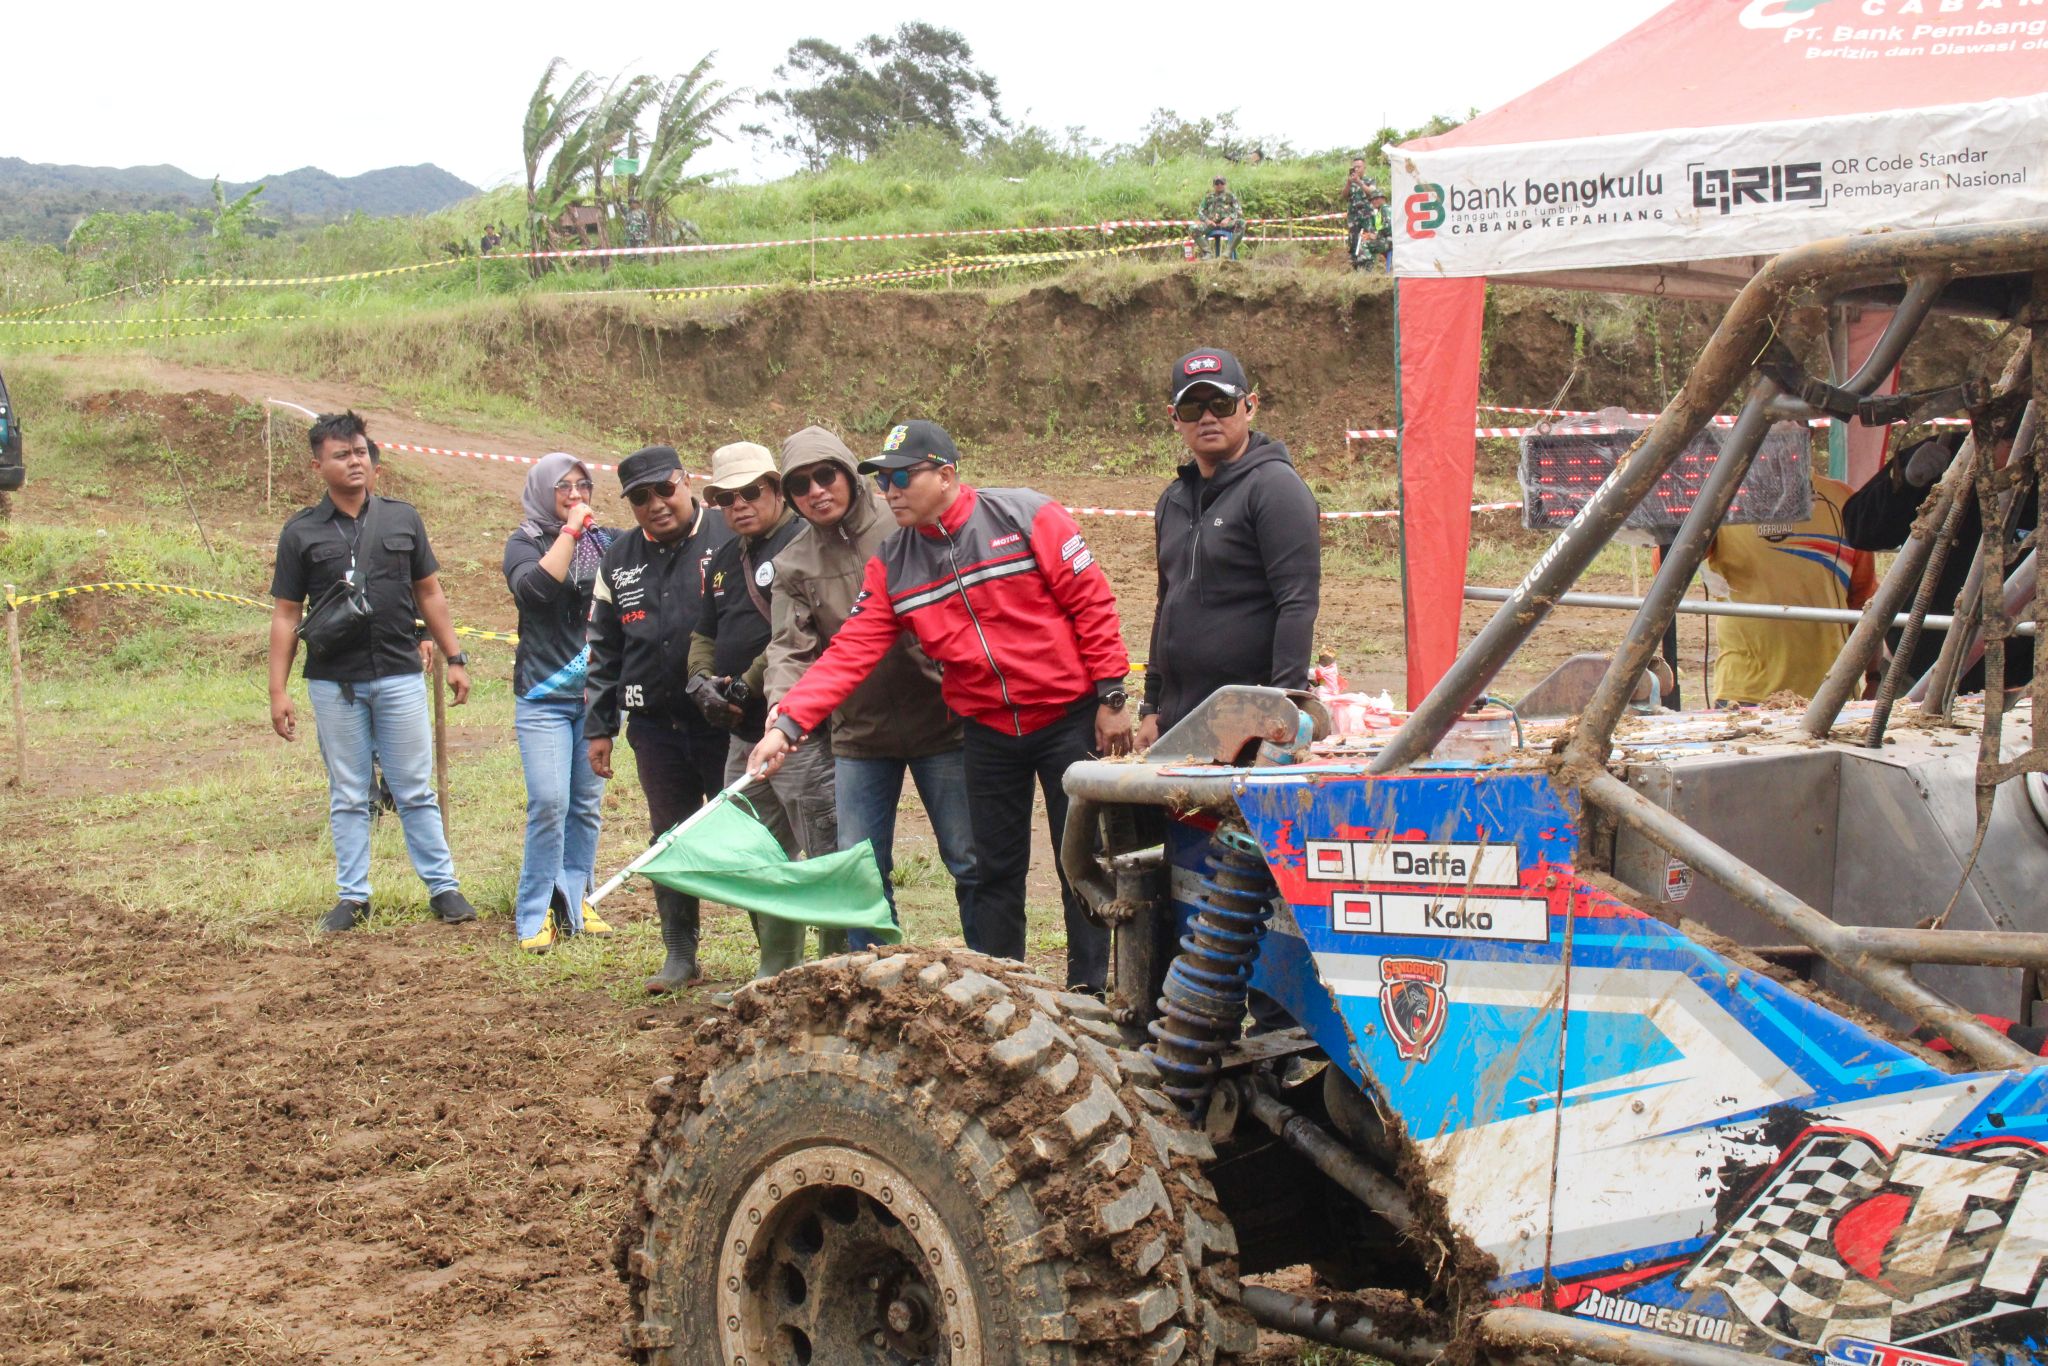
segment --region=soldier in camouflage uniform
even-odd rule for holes
[[[1212,245],[1212,254],[1221,257],[1223,238],[1228,237],[1231,260],[1238,260],[1238,244],[1245,232],[1245,215],[1239,200],[1228,190],[1225,176],[1216,176],[1211,190],[1201,202],[1198,211],[1202,234]]]
[[[1366,228],[1370,235],[1365,245],[1377,269],[1391,273],[1392,234],[1386,194],[1375,186],[1369,193],[1370,212]]]
[[[648,215],[637,199],[629,201],[628,209],[624,217],[625,238],[627,247],[644,247],[648,245],[650,237],[650,221]]]
[[[1379,187],[1366,173],[1366,162],[1362,157],[1352,161],[1349,177],[1346,184],[1347,253],[1354,269],[1364,268],[1368,263],[1369,257],[1361,251],[1361,240],[1370,228],[1372,220],[1371,195]]]

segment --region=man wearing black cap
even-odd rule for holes
[[[623,493],[630,503],[639,530],[617,536],[606,553],[596,581],[588,637],[591,653],[587,683],[587,732],[592,770],[601,777],[611,778],[614,740],[624,722],[656,838],[685,818],[723,786],[728,736],[711,725],[687,694],[689,649],[703,599],[707,564],[732,534],[722,517],[706,510],[691,494],[675,449],[654,445],[629,455],[617,469]],[[655,893],[666,954],[662,970],[644,983],[651,994],[675,992],[697,978],[698,899],[659,887]]]
[[[1123,685],[1129,664],[1110,586],[1067,509],[1029,488],[979,490],[960,481],[953,440],[935,423],[914,420],[891,429],[881,453],[858,467],[875,477],[898,525],[866,564],[860,596],[827,649],[779,703],[779,715],[749,759],[749,767],[774,772],[792,748],[829,719],[907,630],[942,671],[941,694],[964,721],[964,764],[980,873],[967,938],[975,950],[1021,961],[1026,947],[1025,880],[1029,863],[1034,782],[1043,792],[1055,851],[1067,816],[1064,770],[1092,753],[1119,754],[1129,749],[1131,726]],[[1108,931],[1092,922],[1061,870],[1070,986],[1099,993],[1107,979]]]
[[[1317,501],[1294,468],[1285,444],[1251,428],[1260,402],[1236,357],[1227,351],[1205,347],[1177,359],[1170,375],[1168,418],[1191,454],[1154,508],[1159,593],[1147,664],[1138,745],[1148,746],[1220,686],[1240,684],[1306,689],[1320,586],[1320,519]]]

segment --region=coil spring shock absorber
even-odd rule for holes
[[[1147,1026],[1154,1042],[1146,1049],[1165,1075],[1164,1090],[1190,1114],[1201,1111],[1220,1071],[1220,1053],[1238,1038],[1247,1006],[1247,986],[1270,918],[1275,887],[1258,844],[1243,832],[1221,830],[1211,839],[1196,909],[1165,979],[1158,1017]]]

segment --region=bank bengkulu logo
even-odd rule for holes
[[[1828,0],[1749,0],[1738,18],[1744,27],[1755,29],[1773,29],[1791,27]]]
[[[1418,182],[1415,190],[1404,202],[1407,236],[1412,239],[1425,239],[1435,236],[1435,231],[1446,221],[1445,198],[1442,186],[1428,182]]]

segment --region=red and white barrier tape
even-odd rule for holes
[[[1327,521],[1344,521],[1391,518],[1398,518],[1401,514],[1397,508],[1357,511],[1327,511],[1319,513],[1321,519]],[[1076,516],[1152,518],[1156,515],[1152,510],[1125,509],[1082,506],[1068,509]],[[1520,500],[1469,505],[1472,512],[1486,512],[1519,509],[1524,505]]]
[[[437,447],[400,441],[379,439],[380,450],[409,452],[510,464],[533,465],[540,457]],[[1150,510],[1082,506],[1068,509],[1076,516],[1152,518],[1155,514]],[[1329,521],[1340,521],[1399,517],[1400,513],[1394,509],[1359,511],[1321,512],[1321,519]],[[1521,508],[1521,502],[1497,502],[1471,505],[1472,512],[1488,512]],[[266,398],[264,403],[292,409],[310,418],[318,415],[311,409],[289,400]],[[617,465],[577,457],[590,469],[613,472]],[[686,478],[704,481],[708,476],[686,471]]]
[[[1563,410],[1488,404],[1477,404],[1477,408],[1482,411],[1541,416],[1581,418],[1598,417],[1599,413],[1586,410]],[[1968,426],[1968,420],[1960,418],[1935,418],[1925,425],[1956,426]],[[1649,413],[1627,413],[1627,417],[1633,420],[1649,422],[1657,419],[1661,414]],[[1718,415],[1711,419],[1716,426],[1732,426],[1736,419],[1733,415]],[[1819,418],[1809,420],[1809,426],[1825,426],[1831,419]]]
[[[1156,227],[1187,228],[1199,226],[1198,220],[1108,220],[1101,223],[926,231],[920,232],[834,235],[728,243],[693,243],[641,246],[576,248],[559,250],[493,251],[491,259],[513,260],[682,255],[783,247],[905,240],[927,240],[1036,234],[1041,235],[1098,232],[1106,236],[1119,229]],[[1308,223],[1344,217],[1339,213],[1283,218],[1247,219],[1247,225]]]

